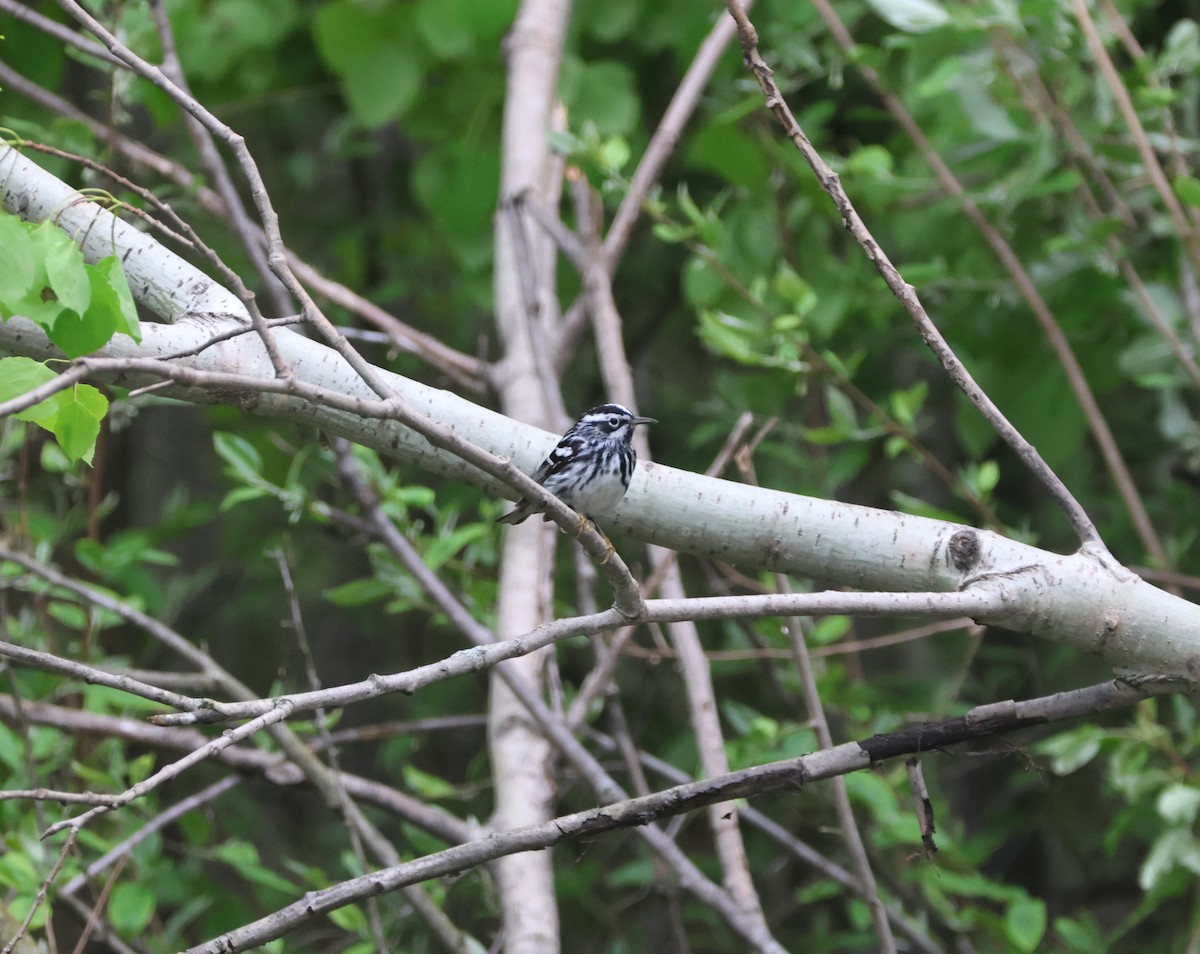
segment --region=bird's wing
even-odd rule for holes
[[[576,455],[586,442],[584,438],[567,433],[559,442],[533,475],[533,479],[539,483],[544,483],[546,479],[562,470]]]

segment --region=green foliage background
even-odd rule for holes
[[[752,10],[766,56],[805,131],[836,170],[868,225],[982,385],[1081,500],[1117,557],[1132,566],[1150,563],[1094,446],[1061,367],[1001,264],[861,77],[862,64],[879,72],[1029,271],[1076,353],[1177,572],[1196,575],[1200,444],[1194,388],[1131,294],[1120,260],[1135,268],[1164,316],[1194,351],[1196,277],[1066,4],[1045,0],[936,5],[932,0],[877,0],[837,4],[858,45],[847,56],[809,4],[761,0]],[[742,412],[778,419],[753,460],[764,486],[993,526],[1053,550],[1075,546],[1068,526],[1036,484],[947,380],[769,113],[735,46],[726,52],[617,272],[616,291],[644,410],[664,422],[651,435],[658,461],[703,471]],[[168,5],[193,93],[245,137],[263,169],[291,249],[329,275],[458,349],[497,358],[490,276],[504,86],[503,43],[516,0],[174,0]],[[142,398],[135,413],[111,388],[113,408],[90,469],[73,463],[43,431],[12,420],[0,424],[0,534],[165,618],[263,693],[305,684],[273,552],[288,556],[326,684],[438,659],[458,637],[392,559],[333,528],[323,506],[347,506],[319,435],[238,414]],[[847,779],[883,886],[943,944],[963,936],[977,951],[1189,951],[1199,930],[1195,711],[1188,700],[1174,699],[1008,746],[924,760],[939,811],[938,856],[921,859],[902,766]],[[105,909],[115,930],[152,951],[172,951],[269,911],[354,869],[339,819],[308,795],[250,781],[137,846]],[[670,95],[719,9],[690,0],[580,0],[560,80],[570,128],[555,141],[615,209]],[[978,640],[958,632],[871,653],[828,657],[820,684],[839,739],[855,738],[995,700],[1037,695],[1105,678],[1103,666],[1060,648],[995,631]],[[1144,58],[1110,45],[1143,123],[1160,152],[1181,156],[1172,184],[1195,224],[1200,32],[1183,5],[1118,0]],[[656,945],[672,891],[630,835],[558,851],[565,949],[628,952]],[[711,624],[705,631],[735,768],[813,749],[793,669],[749,651],[787,647],[774,622]],[[482,620],[494,602],[498,502],[362,453],[392,514]],[[10,68],[194,170],[200,166],[176,108],[158,91],[9,20],[0,55]],[[483,730],[475,726],[348,747],[350,769],[383,778],[464,816],[487,817],[490,798]],[[105,665],[170,666],[137,631],[7,567],[3,638]],[[867,909],[751,831],[752,862],[775,935],[794,950],[872,950]],[[167,757],[123,742],[0,723],[0,762],[9,785],[120,790]],[[630,657],[619,679],[638,743],[688,772],[696,769],[681,690],[671,666]],[[0,884],[19,919],[56,852],[37,838],[62,807],[0,801]],[[0,95],[3,124],[19,136],[122,166],[84,123],[49,113],[9,86]],[[484,712],[482,677],[344,713],[342,725]],[[819,786],[755,804],[819,848],[841,857],[829,800]],[[136,698],[14,669],[4,677],[21,698],[138,715]],[[206,215],[192,192],[123,167],[163,197],[245,276],[252,274],[224,224]],[[497,911],[479,873],[430,890],[462,927],[490,938]],[[1033,76],[1050,91],[1129,212],[1110,205],[1049,114],[1028,108]],[[278,950],[372,949],[362,911],[350,910]],[[146,4],[96,5],[144,57],[161,56]],[[84,832],[65,877],[136,829],[138,817],[113,813]],[[695,951],[739,949],[707,910],[678,898]],[[604,395],[586,343],[564,378],[569,408],[584,408]],[[398,951],[433,949],[423,927],[393,908],[387,926]],[[898,628],[833,619],[814,626],[816,646]],[[204,767],[146,800],[145,817],[218,776]],[[414,359],[365,344],[372,361],[451,387]],[[379,819],[410,856],[441,845],[431,834]],[[560,650],[568,694],[591,663],[586,646]],[[69,181],[91,185],[92,173],[62,158],[36,158]],[[695,857],[710,850],[695,818],[679,837]],[[575,598],[566,546],[559,587],[566,612]],[[562,809],[590,805],[588,793],[567,787]],[[562,267],[562,302],[573,300],[579,280]],[[686,564],[698,589],[714,571]]]

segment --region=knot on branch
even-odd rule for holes
[[[950,539],[947,546],[947,556],[951,566],[963,574],[972,570],[978,563],[981,555],[981,543],[978,535],[975,531],[964,529],[956,532]]]

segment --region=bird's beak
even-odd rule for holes
[[[631,419],[630,424],[632,426],[643,424],[658,423],[657,419],[649,417],[637,416]]]

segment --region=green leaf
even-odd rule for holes
[[[17,889],[28,889],[39,883],[41,879],[31,859],[22,851],[11,851],[0,857],[0,884]]]
[[[949,16],[942,6],[932,0],[868,0],[868,4],[878,15],[895,28],[910,33],[923,33],[941,26],[948,22]]]
[[[324,591],[325,598],[336,605],[346,607],[365,605],[389,597],[393,594],[393,588],[385,582],[374,577],[361,578]]]
[[[1183,75],[1195,73],[1200,67],[1200,26],[1192,19],[1181,19],[1172,25],[1167,34],[1158,63],[1160,73],[1167,75],[1179,74]]]
[[[221,501],[219,508],[222,512],[229,511],[239,504],[271,496],[267,490],[259,486],[241,486],[230,491]]]
[[[92,266],[93,272],[101,275],[104,280],[106,304],[115,310],[116,318],[116,330],[129,336],[136,341],[141,342],[140,321],[126,274],[120,261],[116,256],[109,256]],[[93,285],[93,295],[96,295],[96,285]]]
[[[419,34],[427,47],[438,56],[444,59],[457,59],[469,53],[474,45],[474,34],[464,13],[461,0],[420,0],[416,7],[415,22]]]
[[[62,449],[72,461],[84,460],[90,464],[103,419],[108,409],[109,401],[93,386],[79,384],[57,396],[63,398],[55,424],[52,429]]]
[[[49,332],[51,340],[69,357],[80,357],[90,353],[101,347],[109,341],[116,329],[116,312],[97,302],[96,307],[90,308],[85,316],[69,309],[62,309]],[[88,270],[89,282],[94,275],[103,295],[109,295],[104,279],[92,270]]]
[[[88,613],[77,604],[58,601],[52,601],[46,605],[46,613],[69,629],[84,631],[88,626]]]
[[[30,357],[0,357],[0,402],[7,401],[27,393],[55,378],[56,374],[43,364]],[[46,401],[16,415],[19,419],[35,421],[39,418],[53,414],[53,409],[44,408]]]
[[[1138,877],[1139,887],[1144,891],[1149,891],[1156,887],[1163,877],[1179,865],[1182,857],[1190,850],[1194,850],[1195,840],[1189,831],[1181,828],[1172,828],[1165,831],[1156,839],[1140,869]]]
[[[402,24],[386,10],[373,10],[353,0],[335,0],[321,6],[313,21],[313,31],[318,53],[329,68],[339,74],[352,67],[356,59],[366,50],[389,38],[400,35]]]
[[[744,364],[761,364],[761,358],[752,347],[753,328],[745,321],[727,313],[710,309],[702,309],[699,314],[698,334],[705,345],[713,352]]]
[[[452,798],[457,794],[457,790],[453,785],[441,778],[421,770],[410,763],[405,763],[402,769],[402,773],[405,783],[411,791],[427,799]]]
[[[489,529],[484,523],[471,523],[448,534],[442,534],[434,538],[423,555],[424,562],[431,569],[436,570],[471,542],[487,536]]]
[[[1051,770],[1056,774],[1062,776],[1069,775],[1091,762],[1099,752],[1101,743],[1105,734],[1103,729],[1093,726],[1082,726],[1076,729],[1061,733],[1041,741],[1035,747],[1035,751],[1051,758]]]
[[[343,87],[350,107],[358,119],[367,127],[376,127],[400,117],[413,102],[420,87],[423,73],[407,44],[397,43],[379,45],[365,51],[346,68],[342,75]]]
[[[702,126],[691,138],[686,153],[688,164],[714,172],[730,182],[748,188],[757,188],[768,177],[769,165],[758,142],[734,123],[721,123]]]
[[[13,775],[9,776],[14,779],[23,776],[25,767],[22,753],[23,749],[22,744],[7,726],[0,724],[0,765],[6,765]],[[5,859],[13,855],[0,855],[0,872],[2,872]],[[0,883],[4,883],[2,879],[2,873],[0,873]]]
[[[1097,951],[1104,949],[1104,943],[1098,930],[1092,925],[1064,917],[1057,917],[1053,923],[1055,931],[1070,950],[1083,954],[1093,954]]]
[[[841,431],[846,435],[851,435],[857,431],[858,427],[857,413],[854,404],[844,392],[832,385],[827,385],[824,390],[826,404],[833,426]]]
[[[136,785],[150,776],[154,769],[158,757],[153,753],[145,753],[139,756],[130,763],[127,774],[131,785]]]
[[[152,884],[121,881],[111,892],[107,908],[107,916],[113,927],[124,936],[135,936],[146,928],[154,914],[156,906],[156,895]]]
[[[78,313],[85,312],[91,299],[91,287],[82,252],[65,232],[48,220],[36,227],[35,235],[42,253],[48,284],[63,307]]]
[[[423,71],[413,37],[415,8],[408,4],[388,6],[375,10],[349,0],[336,0],[321,8],[314,21],[314,33],[319,54],[333,72],[339,76],[347,102],[357,119],[368,127],[375,127],[399,117],[411,105],[420,87]]]
[[[362,935],[366,933],[368,929],[367,919],[361,908],[356,905],[351,904],[330,910],[327,915],[331,922],[345,931],[352,934]]]
[[[231,473],[243,481],[257,486],[262,483],[263,461],[258,452],[250,442],[240,436],[225,432],[216,432],[213,437],[214,448],[216,452],[229,467]]]
[[[1031,952],[1037,949],[1045,932],[1047,921],[1047,910],[1044,902],[1039,899],[1022,896],[1009,905],[1005,918],[1005,932],[1018,951]]]
[[[63,451],[74,461],[84,459],[90,462],[101,423],[108,409],[108,401],[96,388],[89,385],[77,384],[70,389],[58,392],[45,400],[14,415],[18,419],[33,422],[54,434]],[[0,358],[0,402],[25,393],[55,378],[55,374],[43,365],[31,359],[22,357]]]
[[[603,43],[612,44],[621,41],[636,27],[643,12],[641,3],[637,0],[604,0],[604,3],[581,4],[577,5],[578,13],[582,27],[585,31]]]
[[[16,216],[0,211],[0,261],[4,261],[4,267],[0,269],[0,306],[9,307],[7,303],[25,296],[31,291],[39,271],[37,253],[30,235],[31,227]]]
[[[630,157],[630,148],[626,139],[619,135],[608,136],[597,149],[597,158],[604,169],[612,173],[617,173],[626,165]]]
[[[1200,207],[1200,180],[1187,175],[1181,175],[1174,180],[1173,189],[1180,200],[1193,207]]]
[[[592,122],[601,137],[616,134],[627,136],[634,132],[641,112],[641,100],[637,93],[634,75],[626,64],[615,61],[598,61],[585,64],[570,78],[564,73],[564,84],[563,96],[571,112],[573,127],[588,121]]]

